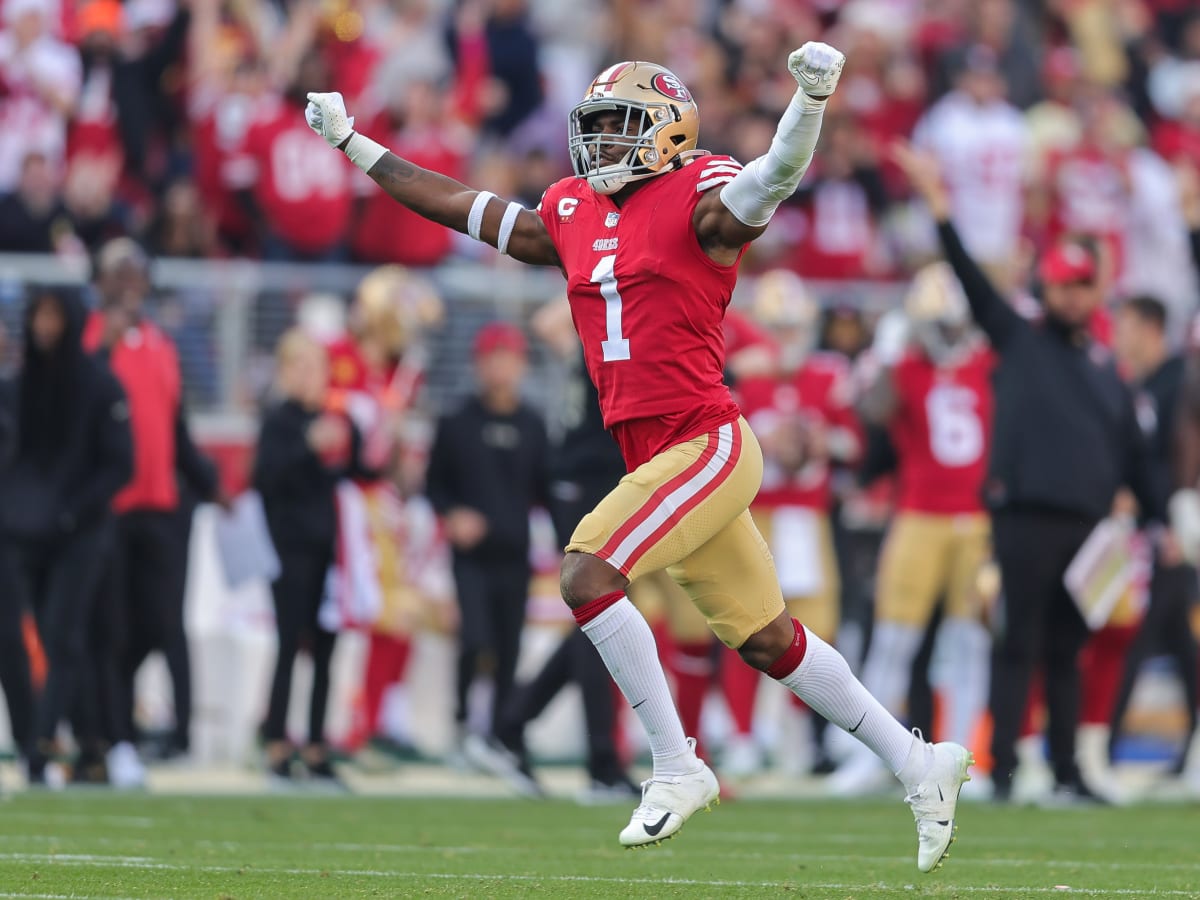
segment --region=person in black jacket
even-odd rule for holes
[[[323,734],[329,687],[330,665],[337,634],[323,629],[318,618],[329,570],[334,561],[338,519],[336,493],[338,480],[359,473],[360,436],[346,417],[324,412],[328,381],[328,361],[324,348],[301,330],[286,332],[277,349],[277,387],[282,400],[263,416],[252,480],[262,498],[269,530],[281,563],[281,573],[272,585],[278,640],[278,651],[263,734],[270,772],[277,777],[290,778],[293,753],[285,732],[293,663],[303,639],[308,641],[314,672],[310,705],[308,743],[300,756],[311,777],[334,779]]]
[[[24,610],[23,597],[19,591],[3,590],[0,594],[0,686],[4,693],[15,751],[20,759],[28,762],[32,748],[33,708],[34,700],[30,666],[23,630]],[[0,383],[0,473],[7,469],[17,449],[17,409],[14,385],[4,378]],[[0,535],[0,584],[11,585],[16,579],[16,564],[10,543]]]
[[[1150,586],[1148,608],[1127,653],[1118,693],[1112,712],[1109,742],[1110,760],[1121,733],[1121,727],[1141,665],[1161,650],[1174,659],[1183,688],[1187,721],[1187,737],[1170,770],[1173,775],[1182,774],[1192,736],[1197,727],[1197,646],[1188,615],[1197,589],[1195,569],[1184,561],[1179,544],[1169,537],[1157,550]],[[1117,353],[1132,382],[1137,403],[1138,421],[1148,439],[1156,477],[1163,495],[1171,493],[1175,480],[1175,447],[1185,370],[1183,356],[1171,354],[1166,338],[1167,310],[1162,302],[1151,296],[1134,296],[1124,303],[1118,315],[1115,332]]]
[[[519,329],[504,322],[483,327],[473,341],[479,392],[438,422],[426,478],[426,491],[452,547],[454,577],[460,613],[456,719],[460,746],[467,740],[468,691],[484,656],[491,656],[494,686],[491,729],[500,721],[513,686],[531,572],[529,560],[529,517],[532,507],[547,503],[547,435],[540,417],[521,401],[520,386],[527,366],[525,337]]]
[[[133,455],[128,409],[122,389],[105,366],[85,353],[80,342],[85,314],[79,299],[46,289],[33,290],[25,313],[24,364],[17,381],[18,435],[15,459],[0,479],[0,528],[14,548],[19,590],[34,613],[49,663],[48,676],[36,706],[34,739],[29,761],[30,783],[45,782],[47,761],[55,731],[76,691],[77,665],[84,651],[88,619],[110,536],[110,500],[132,475]]]
[[[579,686],[586,726],[588,787],[581,798],[585,803],[627,799],[641,793],[627,775],[614,743],[617,712],[612,679],[590,639],[580,630],[573,627],[531,680],[516,687],[493,729],[498,744],[468,739],[470,761],[505,778],[521,794],[540,797],[545,793],[531,771],[525,740],[525,730],[571,682]],[[603,423],[597,391],[588,374],[566,298],[542,307],[533,318],[533,330],[564,364],[562,389],[558,404],[551,413],[554,437],[549,456],[549,510],[559,546],[565,546],[578,523],[625,476],[626,468],[616,442]]]
[[[1026,320],[1004,299],[965,250],[950,219],[950,203],[935,161],[901,144],[894,155],[935,217],[944,254],[963,286],[974,316],[1000,358],[995,377],[994,439],[984,496],[993,514],[994,547],[1003,582],[1003,598],[993,650],[990,706],[993,719],[993,780],[996,800],[1008,800],[1017,759],[1015,748],[1033,669],[1040,663],[1045,674],[1050,753],[1056,781],[1055,796],[1065,801],[1099,799],[1080,775],[1074,751],[1079,710],[1078,656],[1089,630],[1063,583],[1065,571],[1097,524],[1109,514],[1121,486],[1131,487],[1146,518],[1163,521],[1166,503],[1138,423],[1131,393],[1120,377],[1110,352],[1092,339],[1089,326],[1104,296],[1095,252],[1079,242],[1065,242],[1051,249],[1040,263],[1044,311],[1040,320]]]

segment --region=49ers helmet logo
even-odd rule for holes
[[[671,99],[681,102],[689,102],[692,98],[690,93],[680,80],[672,73],[661,72],[652,79],[652,86],[658,92]]]

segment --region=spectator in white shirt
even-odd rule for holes
[[[80,88],[80,60],[76,49],[52,37],[48,4],[42,0],[6,0],[3,8],[4,30],[0,32],[0,191],[10,191],[17,182],[23,161],[32,150],[42,153],[55,165],[61,163],[65,150],[67,121],[75,108]]]
[[[1005,100],[1005,87],[995,52],[982,44],[967,49],[960,63],[955,89],[931,107],[915,128],[914,142],[937,158],[949,189],[954,222],[971,256],[988,266],[1004,266],[1010,262],[1016,250],[1023,217],[1024,172],[1028,134],[1023,114]]]

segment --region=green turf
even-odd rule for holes
[[[960,811],[960,839],[944,869],[928,877],[915,871],[915,830],[902,803],[729,802],[690,821],[678,838],[654,849],[632,852],[619,849],[615,838],[629,811],[626,807],[583,808],[560,801],[389,799],[341,796],[178,797],[76,793],[19,795],[0,804],[0,897],[166,898],[537,897],[550,898],[735,897],[861,898],[899,896],[1024,898],[1059,894],[1056,885],[1068,885],[1075,895],[1140,897],[1163,896],[1200,897],[1200,810],[1184,806],[1053,812],[965,805]]]

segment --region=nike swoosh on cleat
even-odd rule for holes
[[[670,813],[665,813],[658,822],[653,825],[645,824],[643,826],[646,833],[651,836],[657,836],[665,826],[670,816]]]
[[[848,729],[848,733],[852,734],[856,733],[859,728],[865,720],[867,713],[868,712],[864,712],[862,716],[854,727]]]
[[[948,826],[951,822],[948,820],[938,820],[937,824],[944,827],[944,826]]]

